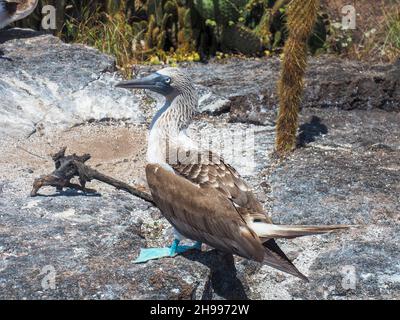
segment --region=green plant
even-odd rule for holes
[[[111,14],[104,13],[98,5],[94,11],[89,6],[82,7],[81,16],[79,20],[72,17],[65,22],[65,36],[69,41],[83,43],[90,45],[108,54],[114,55],[117,61],[117,65],[124,74],[128,76],[130,72],[130,65],[136,60],[135,41],[137,35],[128,18],[125,13],[125,10],[119,10],[117,13]]]
[[[341,21],[331,21],[328,38],[323,45],[327,53],[338,54],[346,58],[371,61],[388,62],[394,62],[400,55],[399,43],[400,5],[400,0],[382,1],[379,2],[379,5],[370,10],[374,13],[369,18],[368,23],[357,25],[357,30],[343,30]]]
[[[31,16],[17,23],[19,26],[40,29],[41,10],[44,5],[53,4],[57,9],[57,29],[54,33],[60,36],[64,41],[84,43],[116,56],[118,66],[125,74],[129,74],[131,64],[141,62],[175,64],[180,61],[195,61],[206,58],[219,52],[228,53],[241,53],[253,55],[280,50],[287,37],[286,26],[286,5],[290,0],[40,0],[37,8]]]
[[[270,41],[269,25],[270,19],[268,1],[262,0],[203,0],[194,0],[192,10],[197,12],[198,16],[204,23],[201,25],[203,33],[208,33],[211,35],[206,39],[201,39],[200,46],[211,48],[211,54],[219,50],[226,51],[234,51],[247,54],[253,54],[261,52],[263,47],[268,45]]]
[[[386,35],[383,46],[384,55],[386,53],[390,57],[390,61],[400,57],[400,10],[398,7],[397,10],[390,14],[386,14],[386,23],[385,27]]]

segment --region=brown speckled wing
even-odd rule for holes
[[[166,219],[184,236],[190,239],[202,242],[222,251],[230,252],[249,259],[259,261],[278,269],[306,280],[305,276],[300,273],[275,243],[273,239],[260,239],[256,233],[251,227],[256,222],[272,223],[270,218],[265,214],[261,205],[255,198],[249,188],[234,169],[223,162],[221,158],[213,157],[212,153],[208,152],[201,155],[186,153],[186,160],[175,163],[169,162],[176,174],[166,170],[159,165],[149,164],[146,168],[147,181],[154,200]]]
[[[256,198],[249,187],[244,181],[236,170],[230,165],[225,163],[221,157],[210,151],[200,152],[194,151],[177,152],[177,161],[171,162],[170,164],[177,174],[187,179],[191,182],[197,185],[202,189],[215,189],[232,202],[237,210],[247,222],[250,219],[262,220],[268,223],[272,223],[271,219],[265,214],[262,206]]]
[[[247,225],[230,200],[215,188],[202,188],[186,179],[165,169],[158,165],[149,164],[146,168],[146,175],[148,184],[155,202],[167,220],[184,236],[190,239],[206,243],[211,246],[226,252],[231,252],[246,258],[258,261],[262,261],[264,257],[264,248],[259,238]]]

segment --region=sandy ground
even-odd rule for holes
[[[51,155],[67,145],[67,154],[75,153],[79,155],[89,153],[92,157],[86,164],[103,173],[131,184],[137,183],[144,184],[144,174],[147,130],[144,126],[136,125],[126,125],[122,123],[90,123],[77,126],[67,130],[58,132],[48,136],[37,134],[25,139],[16,140],[9,138],[1,144],[0,171],[0,179],[14,179],[21,175],[21,171],[31,174],[35,177],[50,173],[54,169]],[[105,186],[100,183],[94,182],[90,184],[97,189]],[[28,188],[29,184],[20,187]]]

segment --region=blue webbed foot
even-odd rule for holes
[[[166,257],[172,257],[170,248],[145,248],[141,249],[139,257],[135,260],[132,262],[137,263],[143,263],[152,260],[154,260]]]
[[[179,240],[175,239],[171,246],[172,247],[160,248],[145,248],[141,250],[139,257],[133,263],[143,263],[152,260],[160,259],[166,257],[173,257],[177,255],[193,249],[201,250],[201,243],[197,242],[195,245],[189,246],[179,246]]]

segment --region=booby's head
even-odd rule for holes
[[[191,82],[191,80],[184,72],[177,68],[168,67],[158,71],[148,76],[138,79],[131,80],[118,83],[115,87],[130,89],[147,89],[162,95],[168,100],[172,101],[176,97],[179,95],[193,94],[195,90]]]
[[[165,104],[156,112],[149,129],[153,129],[155,125],[165,131],[171,130],[176,132],[187,127],[197,110],[198,104],[198,99],[196,91],[189,76],[181,70],[177,68],[168,67],[158,71],[144,78],[117,83],[116,87],[130,89],[147,89],[162,95],[165,97]]]

